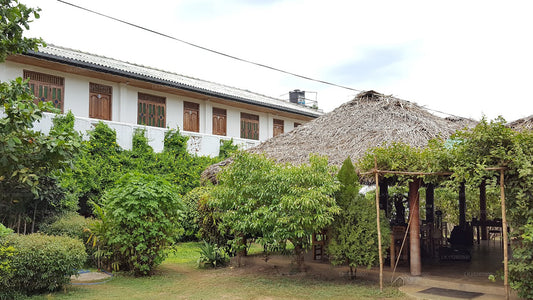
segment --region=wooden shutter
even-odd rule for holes
[[[29,85],[32,92],[36,98],[35,101],[36,103],[40,101],[47,102],[52,102],[54,106],[62,111],[63,113],[64,109],[64,105],[63,101],[64,93],[64,78],[57,76],[25,70],[23,72],[23,76],[25,79],[30,78]]]
[[[225,109],[215,108],[213,108],[213,130],[212,130],[214,135],[219,135],[226,136],[226,123],[227,125],[226,117],[227,113]]]
[[[199,132],[199,104],[197,103],[188,102],[184,102],[184,125],[183,129],[186,131]]]
[[[284,122],[283,120],[275,119],[273,121],[273,134],[274,138],[276,136],[284,133]]]
[[[252,139],[259,140],[259,116],[245,113],[241,113],[241,138]]]
[[[138,124],[159,127],[166,127],[166,98],[148,94],[138,93]]]
[[[112,87],[110,86],[93,83],[90,83],[89,86],[90,91],[89,104],[89,117],[98,119],[107,120],[111,120],[112,89]]]

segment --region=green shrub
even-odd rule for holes
[[[46,223],[41,225],[40,231],[48,235],[68,236],[69,237],[81,240],[81,241],[86,242],[89,235],[86,231],[89,225],[90,220],[82,216],[75,212],[67,212],[61,215],[56,216],[51,219]]]
[[[10,275],[6,280],[2,280],[2,285],[0,290],[10,293],[17,294],[15,293],[32,294],[60,289],[65,284],[69,283],[71,275],[77,274],[77,270],[82,267],[86,259],[85,247],[81,241],[67,237],[55,236],[49,236],[42,234],[21,235],[14,234],[6,236],[2,239],[1,246],[5,248],[13,247],[15,253],[8,257],[9,264],[12,271]]]
[[[218,157],[221,159],[225,159],[229,157],[233,154],[238,150],[238,145],[233,144],[233,138],[229,139],[231,140],[222,140],[220,146]]]
[[[183,197],[184,207],[184,212],[182,216],[182,222],[184,229],[184,233],[180,241],[196,241],[200,238],[199,229],[199,214],[198,212],[200,199],[207,196],[209,192],[209,187],[199,187],[190,191]]]
[[[184,232],[178,219],[184,207],[175,187],[168,182],[156,176],[136,173],[129,173],[119,179],[115,187],[106,193],[103,200],[104,210],[111,223],[111,228],[105,234],[110,249],[118,249],[119,253],[112,253],[120,258],[120,266],[131,271],[137,276],[150,275],[154,267],[161,263],[165,257],[165,248],[174,242]]]
[[[198,267],[209,267],[213,268],[224,265],[229,261],[227,254],[220,248],[215,244],[211,244],[205,241],[202,242],[204,243],[199,245],[200,250],[199,251],[200,256],[198,260]]]
[[[184,136],[180,134],[179,128],[175,130],[173,129],[168,130],[165,134],[164,141],[164,151],[170,153],[174,155],[188,155],[187,148],[187,142],[189,138],[188,136]]]

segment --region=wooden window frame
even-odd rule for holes
[[[215,135],[226,136],[227,134],[227,111],[228,110],[219,108],[213,107],[212,113],[213,117],[212,132]],[[220,127],[219,121],[222,120],[223,123]]]
[[[184,109],[183,120],[183,130],[186,131],[195,132],[199,132],[200,130],[200,104],[193,102],[184,101],[183,104]],[[189,121],[186,121],[192,117],[195,113],[197,117],[195,121],[190,121],[194,123],[187,122]]]
[[[246,139],[260,140],[259,139],[259,116],[257,115],[250,114],[241,112],[241,133],[240,137]]]
[[[40,101],[46,102],[50,102],[63,113],[64,109],[65,81],[63,77],[27,70],[23,70],[23,79],[30,79],[28,83],[30,89],[35,97],[35,103],[38,103]]]
[[[273,137],[280,135],[284,133],[284,120],[277,119],[273,119]]]
[[[89,82],[89,118],[92,118],[106,120],[112,120],[112,87],[107,85],[100,84],[91,82]],[[104,115],[100,115],[97,111],[95,114],[95,110],[98,111],[98,110],[94,108],[91,100],[94,95],[99,99],[101,99],[101,95],[108,96],[109,98],[108,116],[107,119]]]
[[[137,116],[137,124],[142,125],[165,128],[166,126],[166,98],[164,97],[149,94],[138,92],[138,103],[137,107],[138,111]]]

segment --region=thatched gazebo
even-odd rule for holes
[[[353,161],[358,159],[370,148],[393,142],[403,142],[416,147],[425,147],[429,140],[438,137],[447,138],[457,130],[475,125],[474,121],[458,117],[440,118],[414,103],[372,91],[367,91],[359,94],[351,101],[344,104],[332,111],[287,133],[272,138],[249,150],[254,153],[264,153],[269,157],[279,162],[287,162],[298,164],[308,162],[309,154],[314,153],[328,156],[330,164],[340,166],[349,155]]]
[[[330,164],[340,166],[348,156],[355,161],[359,159],[371,148],[395,142],[402,142],[415,147],[425,147],[431,139],[439,137],[445,139],[449,137],[458,130],[476,126],[476,121],[455,116],[446,118],[442,118],[431,113],[417,104],[373,91],[367,91],[359,94],[351,101],[344,104],[334,110],[287,133],[274,137],[246,151],[254,153],[261,153],[278,162],[285,163],[300,164],[308,162],[309,155],[314,153],[328,156]],[[410,230],[411,258],[411,271],[413,275],[420,275],[420,252],[414,252],[420,245],[418,230],[419,217],[417,213],[413,213],[413,225]],[[216,175],[222,167],[231,163],[231,159],[211,166],[204,171],[202,177],[216,183]],[[410,211],[418,212],[418,186],[410,184],[409,200],[410,204]],[[379,183],[379,198],[387,199],[387,182],[383,181]],[[428,206],[432,195],[426,195],[426,201]],[[433,187],[427,189],[432,194]]]
[[[522,132],[523,131],[533,130],[533,115],[526,117],[514,121],[507,124],[508,127],[516,131]]]

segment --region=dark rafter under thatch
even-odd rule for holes
[[[358,160],[368,149],[394,142],[403,142],[418,147],[425,147],[429,140],[438,137],[447,138],[457,130],[475,126],[476,122],[471,120],[458,117],[440,118],[414,103],[372,91],[359,93],[353,100],[342,105],[334,110],[291,131],[270,139],[246,151],[254,153],[264,153],[268,157],[278,162],[296,164],[307,163],[310,154],[315,153],[328,156],[330,164],[340,166],[348,156],[354,161]],[[213,180],[220,169],[218,164],[210,167],[203,173],[203,177]]]
[[[522,132],[523,131],[533,130],[533,115],[527,117],[516,120],[507,124],[508,127],[516,131]]]

